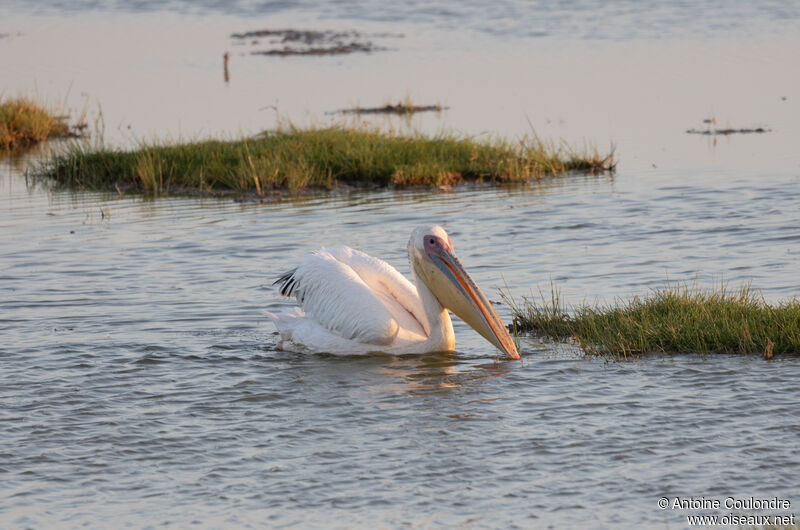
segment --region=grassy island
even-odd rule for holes
[[[598,172],[614,169],[613,152],[601,156],[593,147],[578,153],[563,145],[548,144],[537,139],[514,142],[502,140],[479,141],[447,135],[433,137],[392,135],[372,130],[331,127],[310,129],[289,128],[251,138],[227,141],[215,140],[169,144],[145,144],[132,151],[113,149],[93,149],[77,144],[65,152],[56,155],[39,170],[40,174],[72,187],[95,189],[131,189],[152,195],[167,191],[236,192],[262,195],[274,190],[331,189],[344,185],[371,187],[444,186],[470,181],[512,182],[575,170]]]
[[[50,111],[26,98],[17,98],[0,101],[0,149],[7,151],[29,147],[52,137],[63,137],[72,135],[65,117],[56,116]]]
[[[543,295],[540,300],[525,298],[521,304],[512,303],[514,317],[512,327],[519,331],[527,331],[555,341],[575,341],[586,353],[622,357],[653,352],[698,353],[758,353],[769,359],[775,354],[800,354],[800,300],[794,299],[772,306],[747,286],[731,291],[724,287],[708,290],[673,283],[642,298],[636,297],[629,301],[618,301],[609,306],[582,304],[568,310],[559,298],[557,291],[553,290],[549,299]]]

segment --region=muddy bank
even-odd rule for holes
[[[719,135],[764,133],[772,131],[771,130],[763,127],[743,128],[734,128],[730,127],[722,128],[717,128],[717,119],[713,116],[702,121],[708,127],[704,129],[689,129],[685,132],[688,134],[694,134],[714,136]]]
[[[357,107],[346,109],[335,110],[333,114],[392,114],[403,115],[412,114],[420,112],[440,112],[449,108],[440,104],[430,105],[416,105],[409,103],[399,103],[395,104],[389,104],[379,107]]]
[[[689,134],[710,135],[714,136],[717,135],[745,134],[762,133],[770,132],[772,130],[759,127],[757,128],[744,128],[736,129],[732,128],[720,129],[707,129],[703,130],[699,129],[689,129],[685,132]]]
[[[308,30],[284,29],[275,30],[266,29],[239,33],[235,33],[230,36],[234,44],[265,47],[250,51],[251,55],[285,56],[320,55],[341,55],[360,52],[369,53],[388,49],[385,47],[374,43],[372,39],[395,38],[403,38],[402,34],[364,34],[356,31]]]

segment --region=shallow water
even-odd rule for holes
[[[385,259],[407,275],[405,244],[413,225],[438,222],[447,229],[463,264],[493,301],[502,287],[518,300],[557,285],[567,303],[638,296],[671,280],[738,286],[748,281],[771,302],[800,295],[800,110],[796,3],[665,4],[612,2],[407,4],[340,2],[23,2],[11,0],[0,19],[0,94],[35,93],[80,114],[113,145],[129,145],[150,136],[197,137],[258,132],[286,116],[298,123],[327,123],[330,111],[351,105],[374,106],[409,95],[420,105],[440,101],[451,109],[439,115],[372,121],[382,127],[510,137],[536,131],[546,138],[616,143],[620,169],[615,176],[573,176],[508,188],[466,188],[443,192],[355,192],[262,204],[205,198],[164,198],[152,201],[109,194],[54,192],[24,179],[25,161],[0,160],[0,528],[104,526],[315,527],[573,527],[684,528],[697,510],[659,509],[659,498],[786,498],[790,511],[743,510],[748,514],[800,513],[799,358],[662,355],[618,363],[585,358],[576,350],[521,338],[522,362],[511,362],[457,320],[455,355],[338,357],[277,352],[273,327],[261,313],[286,306],[270,283],[314,247],[345,243]],[[403,32],[385,53],[290,61],[235,52],[228,34],[268,26]],[[713,115],[722,127],[766,126],[768,134],[711,139],[685,134]],[[231,50],[231,83],[223,82],[221,55]]]
[[[456,30],[518,39],[528,37],[550,37],[619,40],[686,37],[752,36],[778,30],[795,33],[800,10],[795,2],[774,1],[754,3],[741,0],[708,3],[643,1],[639,2],[600,2],[593,0],[527,1],[507,0],[489,3],[474,0],[433,2],[425,1],[411,1],[400,4],[387,0],[264,1],[260,0],[139,0],[132,2],[125,0],[5,0],[8,11],[41,14],[83,14],[95,12],[115,12],[129,14],[160,12],[208,15],[232,15],[245,18],[274,17],[291,17],[297,20],[342,20],[417,25],[437,30]]]
[[[533,134],[579,147],[588,142],[603,151],[616,144],[620,168],[633,171],[731,168],[756,172],[800,169],[796,138],[800,137],[800,71],[797,67],[800,8],[794,3],[766,8],[762,3],[726,2],[724,7],[704,3],[666,6],[643,3],[583,2],[538,6],[522,2],[490,3],[485,12],[479,3],[453,5],[453,16],[423,2],[398,13],[395,2],[379,2],[369,8],[358,3],[322,2],[317,5],[241,1],[221,12],[214,2],[166,2],[163,11],[154,11],[154,2],[82,2],[67,10],[59,1],[12,3],[0,21],[1,94],[34,96],[79,119],[84,114],[91,131],[113,145],[132,146],[142,141],[251,135],[289,121],[299,126],[364,123],[386,129],[434,134],[443,130],[481,138],[496,136],[515,139]],[[278,28],[357,31],[366,35],[403,34],[392,38],[364,37],[387,50],[342,56],[280,57],[250,55],[264,46],[230,38],[231,33]],[[379,106],[408,99],[418,105],[443,104],[445,112],[419,114],[410,119],[380,116],[340,116],[337,109]],[[716,118],[719,128],[768,128],[767,134],[712,139],[686,134],[686,129],[705,128],[704,119]],[[230,82],[224,81],[222,56],[229,52]],[[544,36],[527,35],[540,24],[551,28]],[[480,29],[487,24],[499,30]]]
[[[570,300],[640,294],[670,279],[749,281],[775,299],[798,294],[798,179],[779,175],[659,176],[654,174],[549,179],[526,188],[457,190],[450,193],[359,193],[263,205],[212,199],[168,198],[155,201],[32,189],[6,164],[0,180],[0,364],[0,423],[3,433],[0,449],[0,522],[11,527],[78,526],[111,519],[133,525],[274,526],[401,526],[554,527],[638,526],[681,528],[689,511],[658,509],[661,496],[776,496],[800,503],[798,394],[799,358],[660,356],[619,363],[583,358],[577,351],[522,339],[522,362],[508,362],[475,332],[456,321],[456,355],[337,357],[277,352],[274,330],[260,312],[283,307],[270,281],[317,245],[345,242],[386,259],[408,274],[404,247],[411,226],[435,221],[447,227],[465,266],[493,299],[504,280],[517,297],[538,285],[546,290],[552,277]]]

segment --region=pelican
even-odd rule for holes
[[[512,359],[520,359],[512,339],[493,307],[456,257],[450,238],[440,225],[413,229],[407,248],[413,284],[386,262],[349,247],[323,248],[306,256],[298,267],[282,275],[276,282],[282,295],[295,298],[300,304],[280,314],[266,313],[274,322],[281,336],[278,348],[286,351],[358,354],[378,351],[393,354],[454,351],[455,337],[448,309]]]

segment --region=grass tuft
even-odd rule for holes
[[[614,169],[613,152],[601,156],[596,149],[586,148],[581,155],[562,145],[547,144],[536,138],[515,142],[496,140],[482,142],[450,135],[433,137],[392,135],[365,128],[349,129],[337,127],[304,129],[289,127],[254,138],[229,141],[213,140],[174,144],[143,143],[133,151],[106,148],[94,149],[78,143],[64,152],[55,154],[37,173],[69,186],[97,189],[132,188],[147,194],[186,190],[210,192],[222,190],[261,195],[272,190],[332,189],[342,185],[369,186],[443,186],[467,182],[516,182],[575,170],[600,172]]]
[[[510,301],[514,315],[512,326],[518,330],[532,332],[555,341],[574,340],[588,354],[608,355],[619,358],[654,352],[697,353],[759,353],[768,359],[777,354],[800,354],[800,300],[794,299],[772,306],[746,285],[737,290],[729,290],[724,286],[714,289],[705,289],[680,283],[669,284],[645,297],[624,301],[618,300],[611,306],[582,304],[570,309],[561,301],[558,291],[553,287],[549,298],[540,293],[539,300],[526,297],[520,305]]]
[[[70,129],[64,117],[56,116],[41,106],[26,98],[16,98],[0,102],[0,148],[7,151],[32,146],[51,137],[61,137],[70,136]]]

